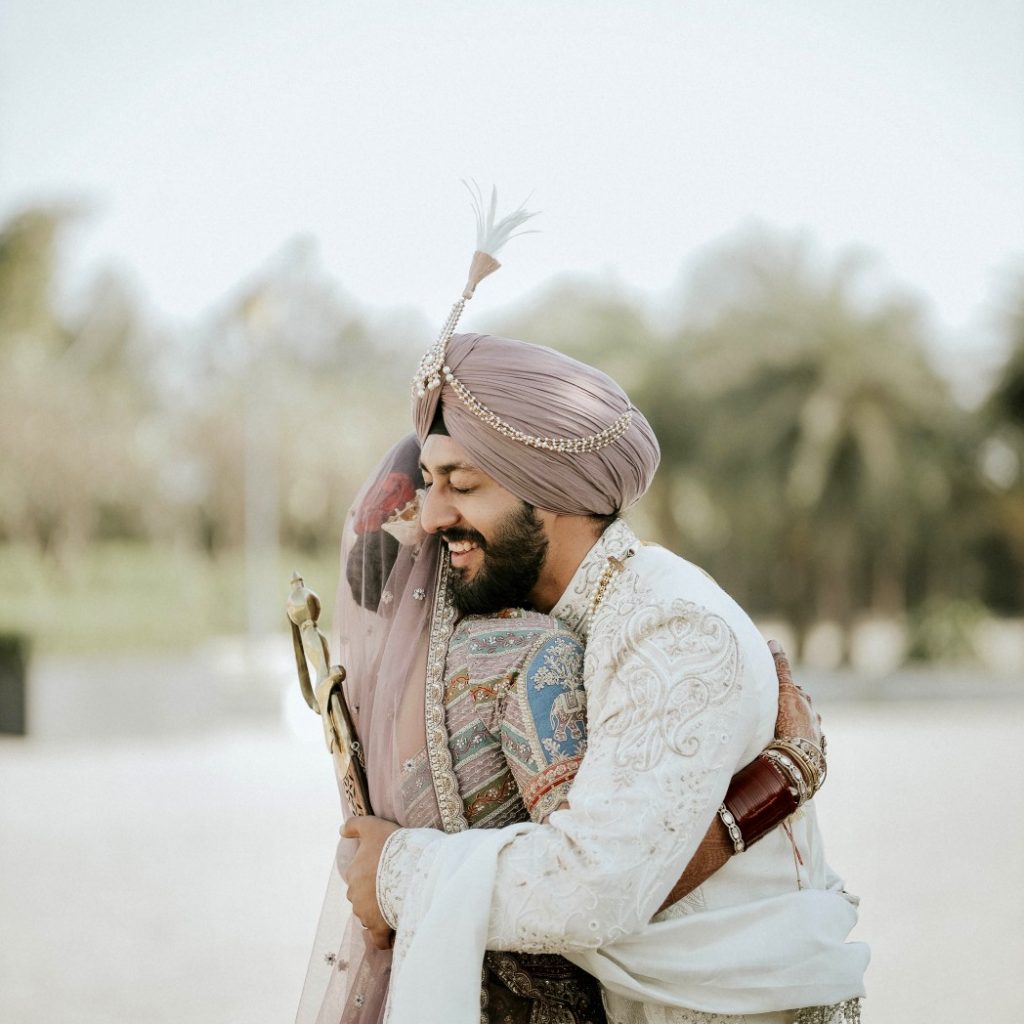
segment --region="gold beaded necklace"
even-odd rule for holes
[[[625,560],[635,554],[635,549],[629,548],[621,560],[611,555],[607,556],[607,561],[598,579],[588,607],[587,618],[588,623],[592,620],[604,598],[614,576],[625,570]]]

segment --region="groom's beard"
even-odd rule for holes
[[[453,603],[460,614],[492,614],[507,608],[528,606],[528,596],[537,583],[549,544],[542,523],[537,516],[533,506],[523,502],[503,521],[490,542],[475,530],[455,528],[442,532],[445,538],[452,541],[467,540],[477,543],[483,554],[482,562],[474,576],[467,578],[466,569],[453,569],[450,578]]]

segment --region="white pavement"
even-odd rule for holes
[[[0,740],[0,1023],[17,1024],[281,1024],[291,1022],[338,824],[337,799],[315,717],[309,713],[303,740],[271,726],[185,737],[72,742]],[[909,702],[831,703],[825,709],[830,745],[830,779],[818,800],[831,862],[863,900],[858,936],[873,945],[865,1021],[959,1024],[966,1020],[1024,1021],[1024,992],[1018,979],[1024,958],[1024,890],[1019,883],[1024,844],[1020,797],[1024,771],[1024,702],[1014,700]]]

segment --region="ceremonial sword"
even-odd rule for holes
[[[350,814],[357,817],[372,814],[367,783],[363,750],[358,738],[343,688],[346,672],[342,665],[331,665],[327,638],[317,625],[322,605],[317,595],[305,586],[303,579],[296,571],[291,578],[291,590],[287,605],[300,688],[306,702],[321,718],[328,750],[332,756]],[[316,678],[315,686],[310,682],[309,663],[314,667]]]

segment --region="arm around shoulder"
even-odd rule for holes
[[[564,952],[595,947],[646,926],[707,832],[750,734],[742,697],[743,660],[733,632],[724,620],[698,605],[674,600],[663,604],[637,604],[630,615],[595,617],[588,644],[586,677],[589,721],[586,755],[572,788],[569,808],[553,812],[547,824],[530,828],[499,850],[487,946],[534,952]],[[392,902],[411,877],[427,845],[445,842],[447,837],[403,830],[390,839],[378,878],[382,899]],[[430,857],[445,855],[440,847]]]

